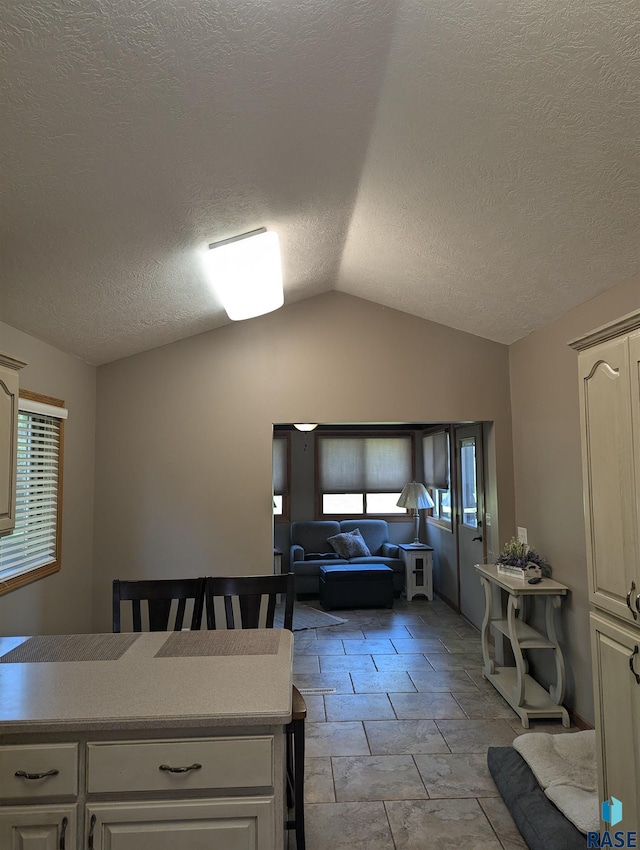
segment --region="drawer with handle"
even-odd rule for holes
[[[78,793],[78,743],[73,743],[54,744],[0,746],[0,799],[5,800],[54,798],[76,798]]]
[[[87,790],[89,794],[147,791],[184,791],[208,789],[227,789],[268,788],[273,785],[273,736],[256,736],[186,740],[111,742],[96,742],[87,744]]]

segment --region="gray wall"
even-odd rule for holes
[[[96,386],[96,369],[20,331],[0,322],[0,350],[28,363],[20,372],[20,385],[25,389],[64,400],[70,416],[65,424],[62,561],[58,573],[0,597],[0,635],[59,634],[92,631],[92,609],[93,510]]]
[[[461,421],[481,419],[495,421],[497,506],[495,519],[509,536],[514,528],[512,456],[507,347],[338,292],[332,292],[285,307],[269,315],[223,328],[98,368],[98,391],[94,589],[95,630],[109,626],[110,582],[115,577],[194,575],[213,573],[269,572],[272,568],[271,444],[273,423],[302,421],[345,422]]]
[[[528,542],[549,560],[553,568],[553,577],[569,586],[570,592],[561,621],[563,645],[567,655],[568,701],[586,720],[593,721],[593,705],[588,618],[588,603],[578,393],[577,353],[568,347],[567,341],[640,307],[640,280],[638,276],[574,310],[541,330],[510,346],[510,365],[517,525],[528,528]],[[537,671],[548,683],[554,676],[547,659],[540,654],[535,658]]]

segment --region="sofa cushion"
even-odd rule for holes
[[[340,526],[338,521],[326,520],[324,521],[298,521],[292,522],[290,529],[291,538],[290,539],[291,545],[299,545],[306,552],[324,553],[333,551],[327,542],[327,538],[341,532]]]
[[[355,530],[338,534],[328,538],[327,541],[339,556],[347,559],[370,556],[371,553],[364,540],[358,528],[353,529]]]
[[[305,551],[304,558],[305,561],[318,560],[337,560],[340,556],[335,552],[324,552],[320,553],[314,552],[306,553]]]
[[[340,522],[340,532],[351,532],[357,528],[360,532],[371,554],[375,554],[379,553],[383,544],[389,541],[388,523],[385,520],[363,519],[357,520],[344,520]]]

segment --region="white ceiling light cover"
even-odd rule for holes
[[[278,234],[263,228],[244,235],[210,245],[204,259],[210,282],[221,301],[230,319],[235,321],[242,320],[268,313],[281,307],[284,301],[280,252]]]

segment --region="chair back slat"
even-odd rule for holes
[[[227,629],[240,628],[273,628],[278,595],[284,597],[283,627],[292,630],[293,610],[295,592],[294,585],[294,574],[284,574],[253,576],[219,576],[207,578],[205,591],[206,603],[207,629],[217,629],[215,606],[215,600],[221,598],[224,602],[225,620]],[[239,619],[234,608],[234,598],[240,613]],[[262,602],[266,597],[266,605]],[[260,619],[262,614],[264,622]]]
[[[201,628],[204,605],[205,578],[181,579],[127,581],[113,580],[113,632],[121,632],[121,604],[130,600],[132,608],[133,631],[139,632],[143,631],[142,602],[147,604],[149,631],[164,631],[171,630],[178,631],[183,628],[187,601],[192,601],[193,607],[190,628],[195,631]],[[177,604],[176,615],[171,623],[171,610],[174,600]]]

